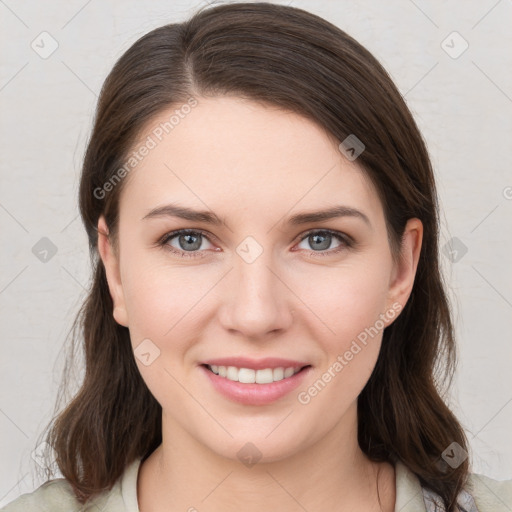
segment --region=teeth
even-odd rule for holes
[[[208,365],[208,368],[214,373],[220,376],[236,382],[265,384],[275,382],[292,376],[300,371],[302,367],[287,367],[269,368],[256,370],[247,368],[239,368],[232,366],[228,366]]]

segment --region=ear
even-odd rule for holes
[[[98,250],[101,258],[104,265],[110,293],[114,306],[113,314],[114,318],[118,324],[128,327],[128,316],[126,310],[123,289],[120,274],[119,261],[114,252],[113,247],[109,238],[109,230],[103,215],[99,217],[98,226]]]
[[[388,312],[392,307],[396,312],[398,303],[400,306],[399,312],[404,308],[411,294],[413,287],[420,254],[422,245],[423,233],[423,224],[418,218],[411,218],[407,222],[402,239],[401,256],[398,262],[394,265],[390,281],[388,292],[388,302],[387,304]]]

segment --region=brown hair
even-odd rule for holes
[[[421,484],[442,496],[447,512],[454,512],[457,494],[466,485],[469,468],[469,458],[453,469],[445,464],[440,454],[454,441],[468,452],[468,443],[461,425],[443,400],[455,370],[456,352],[451,314],[439,266],[438,243],[438,206],[433,172],[424,141],[405,102],[386,71],[366,49],[339,28],[317,16],[297,8],[261,2],[224,4],[199,10],[186,22],[162,26],[143,36],[122,55],[106,79],[99,98],[92,134],[85,154],[79,193],[80,212],[88,235],[93,266],[91,289],[72,327],[83,337],[85,375],[78,393],[54,419],[46,440],[55,452],[56,463],[81,503],[113,485],[129,463],[138,457],[147,458],[161,442],[161,407],[143,382],[135,362],[127,328],[115,323],[104,267],[97,252],[97,225],[100,215],[104,214],[115,247],[119,196],[126,180],[122,181],[101,198],[93,192],[104,187],[122,167],[142,130],[157,114],[174,105],[185,104],[193,96],[235,95],[292,111],[311,119],[339,141],[354,133],[366,146],[358,161],[375,186],[384,208],[390,245],[396,261],[407,219],[417,217],[424,223],[423,242],[412,294],[399,317],[384,332],[381,350],[375,369],[358,399],[358,439],[362,450],[372,461],[402,462],[419,477]]]

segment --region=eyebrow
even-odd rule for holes
[[[191,221],[207,223],[217,226],[224,224],[224,221],[211,211],[204,210],[200,211],[176,204],[169,204],[154,208],[145,215],[141,220],[163,217],[176,217]],[[370,219],[362,212],[354,208],[345,206],[337,206],[324,210],[303,212],[292,216],[288,219],[288,223],[292,225],[299,225],[329,220],[334,218],[345,217],[353,217],[362,219],[371,228]]]

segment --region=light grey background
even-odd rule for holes
[[[117,58],[140,36],[157,26],[186,19],[201,2],[113,0],[36,1],[0,0],[0,37],[3,50],[0,65],[0,98],[2,110],[0,130],[1,189],[0,194],[1,259],[0,264],[1,351],[0,368],[0,507],[41,484],[31,455],[42,429],[50,419],[61,374],[65,336],[84,296],[90,271],[86,236],[77,212],[77,192],[80,166],[100,86]],[[291,4],[319,14],[354,36],[380,59],[401,89],[428,143],[436,173],[443,219],[441,244],[457,251],[441,257],[455,313],[460,359],[451,395],[451,404],[466,430],[473,450],[474,471],[499,479],[512,478],[512,382],[510,366],[512,359],[512,159],[510,151],[512,132],[512,1],[430,1],[292,0]],[[32,248],[46,236],[58,251],[45,262],[36,257]],[[53,44],[59,47],[48,56]]]

